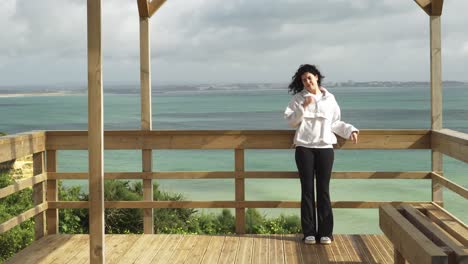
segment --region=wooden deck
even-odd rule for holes
[[[230,263],[321,263],[393,263],[393,247],[384,235],[336,235],[334,243],[330,245],[309,245],[303,244],[299,235],[244,235],[240,236],[180,235],[169,235],[160,234],[156,235],[106,235],[106,263]],[[89,235],[49,235],[37,241],[16,255],[6,263],[89,263]]]

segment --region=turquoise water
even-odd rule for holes
[[[239,91],[192,91],[157,93],[153,95],[153,129],[205,130],[219,129],[289,129],[281,115],[290,98],[285,90],[245,90]],[[336,87],[328,89],[338,98],[342,111],[342,119],[362,129],[426,129],[430,127],[430,96],[429,87],[402,88],[398,87]],[[81,95],[13,97],[0,98],[0,131],[14,133],[35,130],[87,130],[87,95]],[[332,200],[358,200],[380,201],[403,200],[419,201],[431,199],[429,180],[332,180]],[[336,152],[335,171],[430,171],[430,150],[341,150]],[[158,171],[233,171],[234,151],[218,150],[164,150],[153,152],[154,169]],[[163,190],[181,193],[189,200],[234,200],[234,180],[158,180]],[[104,99],[105,130],[140,129],[140,99],[138,94],[116,94],[106,93]],[[294,179],[248,179],[246,183],[246,200],[300,200],[299,181]],[[451,86],[444,89],[444,127],[468,133],[468,86]],[[336,219],[336,233],[380,233],[377,209],[335,209]],[[246,150],[246,170],[267,170],[296,171],[292,150]],[[105,171],[140,171],[141,155],[139,151],[118,151],[105,151]],[[59,172],[87,172],[87,151],[58,151]],[[448,157],[444,157],[444,171],[447,177],[464,186],[468,186],[468,165]],[[445,190],[444,197],[447,209],[468,223],[467,201],[455,194]],[[295,209],[265,209],[263,213],[272,216],[282,213],[300,213]],[[87,188],[86,181],[63,181],[67,185],[79,184]]]

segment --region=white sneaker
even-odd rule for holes
[[[321,237],[320,239],[320,243],[323,244],[331,244],[332,242],[332,241],[330,237]]]
[[[304,243],[307,244],[316,244],[316,241],[315,236],[308,236],[304,239]]]

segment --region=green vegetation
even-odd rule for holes
[[[220,213],[199,213],[196,209],[184,208],[165,208],[163,209],[154,209],[155,233],[180,234],[233,234],[235,230],[235,218],[229,209],[225,209]],[[280,216],[276,218],[267,218],[256,209],[246,209],[246,233],[263,234],[275,233],[280,234],[300,232],[300,220],[298,216]],[[143,209],[105,209],[106,233],[112,234],[121,233],[127,234],[132,233],[142,233],[143,227]],[[34,240],[34,221],[31,219],[12,229],[0,235],[0,264],[20,250],[29,245]],[[105,182],[105,199],[109,201],[116,200],[134,201],[142,200],[142,183],[119,180],[110,180]],[[76,234],[89,233],[88,223],[89,218],[87,209],[68,209],[59,211],[59,233]],[[0,224],[32,207],[32,189],[26,189],[0,200]],[[88,201],[88,195],[83,192],[79,186],[65,187],[59,184],[59,199],[63,201]],[[163,200],[180,201],[185,199],[182,195],[160,191],[159,186],[154,184],[154,200]],[[7,171],[0,174],[0,189],[13,183]]]

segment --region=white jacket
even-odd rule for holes
[[[346,139],[348,139],[353,131],[359,131],[355,127],[340,120],[340,109],[333,94],[332,94],[322,87],[320,88],[324,96],[318,100],[315,100],[304,109],[303,104],[305,97],[311,95],[306,89],[294,95],[284,112],[284,116],[290,126],[296,129],[294,140],[295,146],[314,147],[332,147],[331,145],[337,143],[337,139],[334,133]]]

